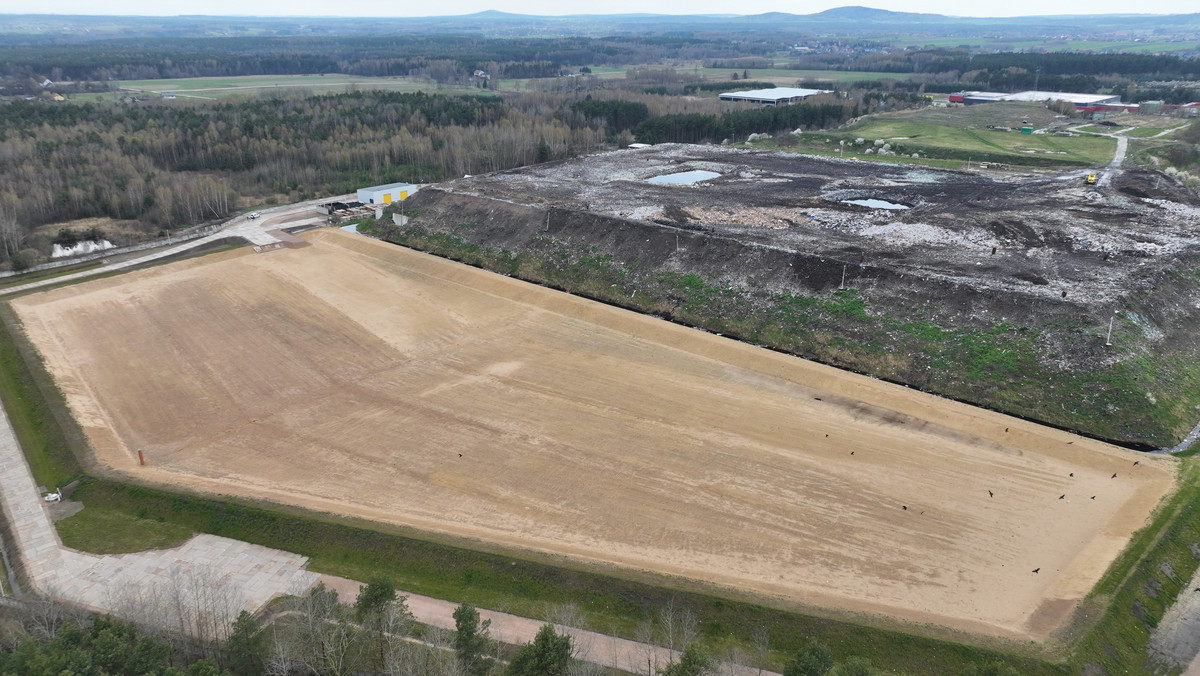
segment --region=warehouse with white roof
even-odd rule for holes
[[[767,107],[797,103],[808,97],[819,94],[832,93],[832,90],[822,90],[780,87],[776,88],[723,93],[719,95],[720,100],[729,101],[744,101],[756,103],[762,106]]]

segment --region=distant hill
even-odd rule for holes
[[[1200,14],[1154,15],[1142,14],[976,18],[892,11],[861,6],[845,6],[811,14],[768,13],[755,15],[586,14],[562,16],[533,16],[489,10],[467,15],[427,17],[259,17],[191,16],[166,17],[41,15],[0,14],[0,44],[64,44],[114,38],[176,38],[288,36],[343,36],[445,34],[478,35],[489,37],[642,36],[665,35],[725,39],[738,34],[792,32],[801,37],[813,35],[876,38],[917,30],[924,36],[1004,35],[1006,39],[1041,39],[1056,35],[1088,35],[1091,39],[1142,34],[1153,41],[1193,40],[1200,31]]]

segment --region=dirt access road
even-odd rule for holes
[[[91,440],[102,464],[145,479],[217,493],[250,496],[611,565],[681,576],[755,592],[775,603],[873,612],[1003,637],[1043,639],[1062,622],[1173,484],[1174,459],[1138,454],[338,231],[324,230],[302,235],[313,245],[264,253],[228,252],[24,297],[12,302]],[[144,449],[149,466],[137,466],[136,449]]]

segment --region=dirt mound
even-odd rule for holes
[[[826,297],[848,287],[861,299],[876,326],[845,324],[827,327],[831,339],[870,344],[897,326],[936,326],[955,335],[1014,327],[1030,331],[1032,367],[1067,374],[1089,372],[1115,392],[1128,387],[1111,384],[1114,368],[1146,390],[1121,394],[1122,402],[1091,403],[1082,382],[1057,400],[1061,413],[1049,415],[1038,406],[987,393],[1008,380],[981,378],[967,364],[945,376],[923,374],[938,368],[937,360],[868,358],[847,346],[840,362],[869,373],[1115,439],[1166,445],[1194,425],[1195,393],[1166,413],[1138,409],[1137,398],[1173,396],[1169,367],[1156,365],[1145,374],[1130,364],[1150,353],[1163,360],[1197,353],[1197,342],[1186,329],[1200,319],[1200,282],[1194,272],[1200,260],[1200,235],[1193,226],[1200,214],[1195,196],[1169,177],[1149,172],[1124,172],[1104,191],[1086,187],[1082,173],[993,176],[916,167],[704,146],[667,145],[460,179],[423,190],[407,205],[419,214],[412,227],[448,234],[477,246],[544,255],[609,257],[640,284],[666,271],[697,275],[708,283],[752,296],[802,294]],[[649,184],[649,178],[698,170],[718,173],[716,178],[683,185]],[[1123,411],[1127,417],[1113,429],[1103,420]],[[1043,379],[1015,399],[1052,385]],[[1107,346],[1109,323],[1114,317],[1115,346]],[[824,353],[800,351],[807,356],[838,362]]]

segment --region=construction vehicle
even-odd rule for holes
[[[1086,177],[1085,182],[1088,185],[1092,185],[1096,184],[1097,180],[1097,174],[1093,173],[1089,173]]]

